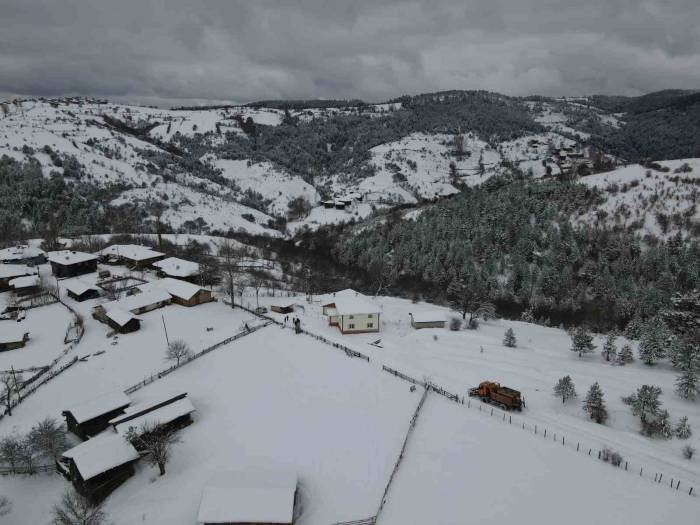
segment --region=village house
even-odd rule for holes
[[[87,402],[62,412],[62,414],[66,420],[67,429],[79,437],[84,440],[103,431],[105,429],[109,427],[109,421],[123,413],[125,408],[130,405],[130,400],[124,393],[120,391],[110,392],[98,396]]]
[[[102,501],[115,489],[134,474],[134,463],[141,457],[134,446],[120,435],[115,433],[103,433],[78,445],[62,454],[61,461],[57,466],[61,472],[70,479],[76,491],[95,503]]]
[[[141,328],[141,320],[132,313],[116,307],[113,307],[104,312],[104,320],[108,326],[118,333],[123,334],[135,332]]]
[[[294,306],[293,302],[288,304],[278,305],[271,305],[270,310],[277,313],[284,314],[293,313],[294,311]]]
[[[365,296],[351,289],[347,289],[335,293],[322,303],[322,313],[328,317],[329,325],[338,327],[342,334],[374,332],[380,332],[380,309],[369,301]]]
[[[19,264],[2,264],[0,267],[0,292],[9,291],[13,288],[10,282],[20,277],[37,275],[37,270],[28,266]]]
[[[141,430],[146,425],[153,425],[160,431],[173,431],[181,429],[191,424],[192,420],[191,414],[196,410],[187,396],[187,392],[163,398],[158,398],[133,406],[122,415],[110,421],[115,432],[126,439],[132,430],[138,435],[142,434]],[[134,443],[138,450],[138,442]]]
[[[0,263],[7,264],[21,264],[34,266],[46,263],[46,253],[41,249],[19,244],[18,246],[10,247],[0,250]]]
[[[23,348],[29,339],[29,332],[20,327],[15,323],[3,322],[5,323],[0,324],[0,352],[8,351]]]
[[[113,308],[117,308],[138,315],[163,307],[171,303],[172,299],[170,294],[164,290],[157,288],[152,288],[147,291],[140,292],[129,295],[121,299],[98,305],[93,309],[93,317],[99,320],[101,315],[105,312]]]
[[[98,257],[96,255],[68,250],[48,252],[48,259],[51,265],[53,275],[58,278],[72,277],[85,274],[92,273],[97,271],[97,261]]]
[[[189,261],[175,257],[170,257],[156,262],[152,264],[157,270],[158,277],[169,277],[186,280],[190,282],[194,282],[198,280],[201,274],[199,264],[191,261]]]
[[[222,472],[215,475],[204,488],[197,518],[198,523],[205,525],[253,525],[292,524],[294,520],[294,513],[297,495],[297,476],[291,471],[246,471],[244,472]]]
[[[408,313],[411,320],[411,325],[414,329],[433,328],[444,328],[446,323],[445,316],[441,314],[433,312],[418,312],[414,313]]]
[[[10,286],[16,295],[21,297],[38,294],[41,288],[41,283],[38,275],[30,275],[28,276],[18,277],[9,281]]]
[[[116,244],[105,248],[97,253],[104,262],[111,264],[122,264],[134,268],[146,268],[165,257],[165,254],[155,251],[148,247],[139,245],[129,244]]]
[[[95,286],[90,285],[78,279],[64,281],[62,284],[66,291],[68,296],[72,299],[79,302],[100,297],[100,290]]]
[[[132,292],[137,295],[140,293],[146,293],[153,290],[163,291],[170,295],[173,303],[189,307],[213,301],[214,300],[211,291],[186,281],[170,278],[165,278],[136,287]]]

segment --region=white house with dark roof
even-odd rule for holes
[[[380,332],[380,317],[381,309],[363,295],[351,289],[346,289],[325,297],[322,303],[322,313],[328,317],[329,325],[338,327],[342,334]]]

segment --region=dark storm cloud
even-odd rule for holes
[[[377,101],[402,94],[448,89],[486,89],[512,94],[579,94],[596,92],[634,94],[670,87],[700,88],[700,3],[696,0],[566,0],[342,1],[230,1],[222,2],[121,0],[105,1],[64,1],[0,0],[0,92],[33,95],[81,94],[150,101],[195,99],[245,101],[267,98],[357,97]]]

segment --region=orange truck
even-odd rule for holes
[[[470,397],[478,397],[483,401],[497,406],[506,410],[514,410],[521,411],[525,404],[519,391],[506,387],[502,386],[498,383],[490,381],[485,381],[480,383],[478,387],[470,389],[468,393]]]

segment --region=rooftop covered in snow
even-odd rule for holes
[[[95,289],[95,290],[99,289],[96,286],[88,284],[83,281],[79,279],[72,279],[70,280],[66,280],[61,283],[66,290],[71,292],[76,295],[80,296],[89,290]]]
[[[420,311],[408,314],[412,317],[412,320],[416,323],[444,322],[446,317],[443,313],[431,311]]]
[[[178,393],[166,393],[160,394],[138,403],[132,404],[124,409],[124,413],[108,422],[112,425],[116,425],[128,418],[141,414],[183,398],[187,396],[187,392],[180,392]]]
[[[135,315],[130,312],[117,307],[113,307],[106,311],[105,314],[108,318],[121,327],[123,327],[133,319],[138,319]]]
[[[178,277],[182,278],[195,276],[200,274],[199,264],[191,261],[189,261],[175,257],[170,257],[156,262],[152,265],[158,268],[165,274],[172,277]]]
[[[28,246],[15,246],[2,249],[0,249],[0,261],[18,261],[41,256],[45,254],[45,252],[39,248]]]
[[[165,254],[156,251],[146,246],[130,244],[114,244],[99,251],[97,254],[101,256],[111,256],[137,262],[148,260],[164,256]]]
[[[149,288],[148,290],[100,305],[107,311],[116,308],[131,312],[161,302],[169,302],[171,298],[170,294],[164,290],[157,288]]]
[[[147,411],[143,414],[128,420],[124,421],[125,417],[121,417],[122,422],[117,421],[114,425],[115,431],[120,435],[125,436],[131,428],[139,429],[147,425],[154,425],[156,426],[165,425],[183,416],[190,414],[196,410],[189,399],[183,398],[150,411]]]
[[[351,289],[346,289],[324,297],[321,304],[325,307],[333,307],[335,311],[334,315],[355,315],[380,313],[380,308],[372,303],[363,295]]]
[[[117,409],[124,408],[130,404],[129,398],[122,391],[115,391],[102,394],[82,404],[70,408],[66,411],[72,414],[77,423],[82,423]]]
[[[0,278],[12,278],[19,277],[27,275],[33,275],[38,273],[36,268],[33,268],[25,265],[17,264],[0,264]]]
[[[10,286],[11,286],[15,289],[20,289],[32,287],[40,285],[40,280],[38,275],[29,275],[15,278],[9,281]]]
[[[77,264],[97,259],[98,257],[95,255],[87,253],[69,250],[52,251],[48,253],[47,257],[50,262],[63,265],[68,265]]]
[[[0,331],[0,344],[5,344],[22,342],[26,336],[30,332],[20,325],[16,323],[3,323],[2,329]]]
[[[197,519],[199,523],[270,523],[291,524],[293,520],[294,503],[297,481],[296,475],[289,471],[266,471],[223,472],[216,475],[204,489]]]
[[[144,294],[153,291],[166,292],[172,296],[175,297],[186,300],[190,299],[202,289],[202,288],[189,282],[168,277],[147,283],[138,287]]]
[[[86,481],[98,475],[111,469],[139,459],[139,454],[132,444],[118,434],[110,432],[104,432],[63,453],[64,458],[72,459],[82,478]]]

